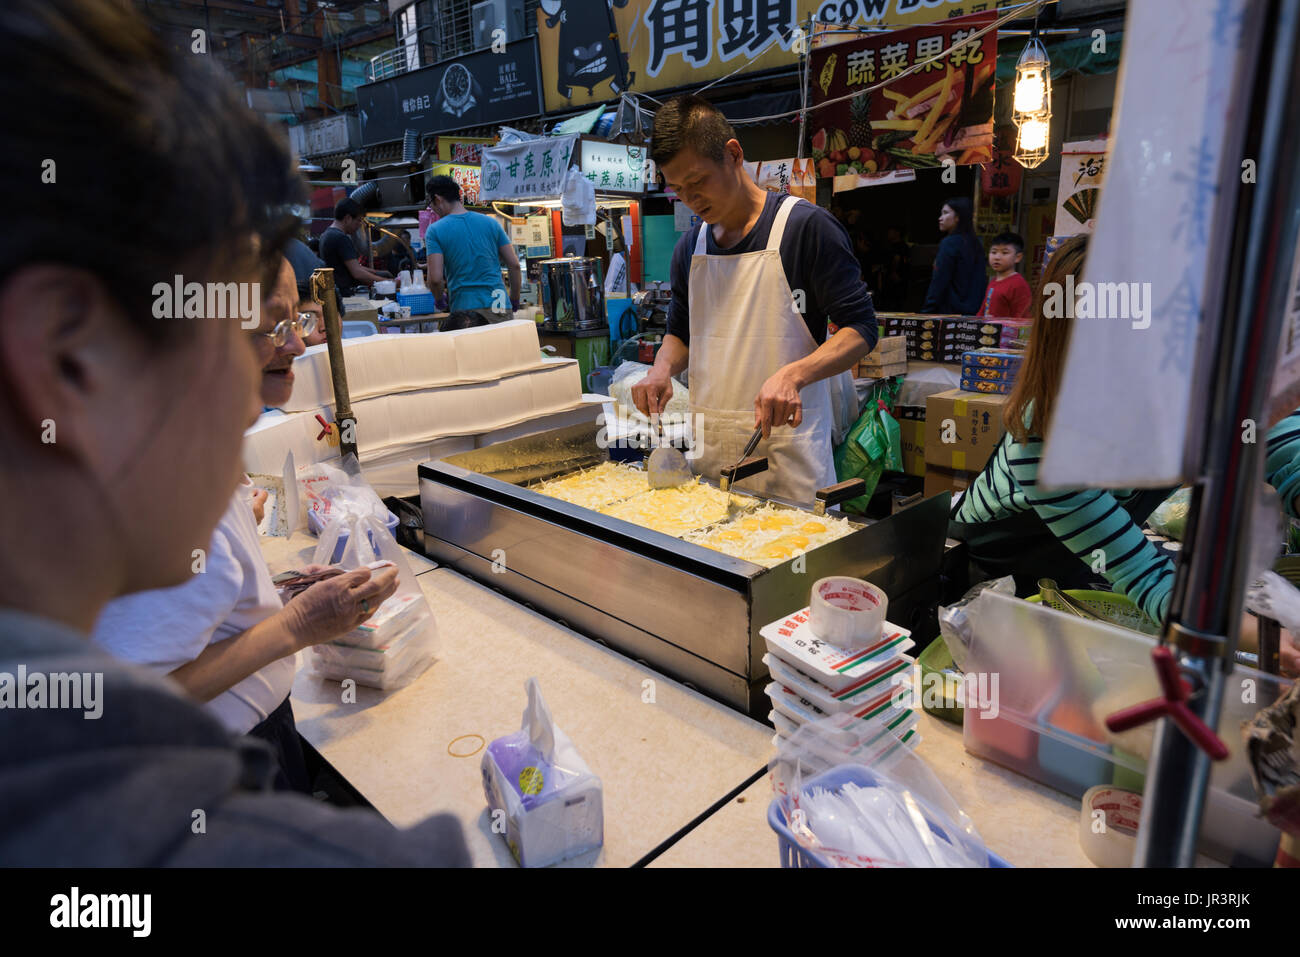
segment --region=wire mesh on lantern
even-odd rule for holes
[[[1047,158],[1049,150],[1051,111],[1051,90],[1050,61],[1046,49],[1035,31],[1017,62],[1013,102],[1013,119],[1018,131],[1014,157],[1024,168],[1034,168]]]

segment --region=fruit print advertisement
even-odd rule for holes
[[[985,163],[992,157],[994,91],[997,51],[996,30],[962,43],[995,20],[994,13],[982,13],[867,37],[813,50],[810,62],[811,94],[814,106],[809,125],[814,130],[810,145],[818,177],[881,173],[890,170],[938,167],[949,161],[962,165]],[[953,46],[947,55],[904,77],[903,72]],[[839,99],[884,81],[889,85],[849,99]]]

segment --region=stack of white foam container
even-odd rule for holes
[[[760,629],[768,651],[763,658],[773,679],[765,690],[774,705],[769,715],[779,738],[789,738],[801,725],[833,715],[852,714],[883,735],[893,733],[911,748],[921,740],[913,728],[919,719],[912,708],[911,682],[914,661],[903,653],[913,646],[909,631],[885,621],[880,635],[854,646],[840,647],[822,639],[812,629],[809,607]]]
[[[599,399],[584,398],[576,359],[543,358],[534,322],[513,320],[497,324],[445,333],[370,336],[344,340],[347,375],[360,461],[367,478],[381,495],[414,493],[418,463],[528,432],[591,421],[602,411]],[[333,394],[327,348],[323,345],[312,347],[294,362],[295,385],[283,414],[265,414],[245,436],[245,468],[253,474],[279,474],[289,451],[298,465],[333,459],[339,450],[323,432],[321,421],[334,422]]]

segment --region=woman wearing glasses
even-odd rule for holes
[[[170,675],[190,696],[204,703],[233,734],[251,734],[270,743],[280,761],[277,786],[310,793],[310,785],[289,699],[296,671],[295,653],[315,644],[338,637],[365,621],[397,588],[396,568],[352,570],[316,583],[282,606],[260,550],[250,483],[238,487],[207,548],[204,571],[178,587],[132,594],[109,603],[98,620],[92,638],[117,657]],[[299,298],[291,265],[285,259],[273,295],[264,298],[260,326],[251,332],[261,369],[261,402],[275,408],[290,400],[294,358],[304,352],[303,338],[315,331],[316,316],[298,313]]]

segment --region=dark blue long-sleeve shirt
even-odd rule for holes
[[[921,312],[932,314],[955,314],[973,316],[980,313],[987,285],[987,275],[983,251],[978,240],[967,236],[949,235],[941,241],[934,265],[934,271]]]
[[[803,201],[791,209],[780,247],[783,268],[791,290],[803,290],[804,309],[803,318],[817,344],[826,341],[828,318],[841,328],[852,326],[873,349],[878,338],[878,328],[870,293],[860,276],[860,267],[845,229],[827,210]],[[678,241],[671,262],[672,296],[666,329],[689,346],[690,322],[688,299],[690,264],[701,225],[688,230]],[[711,230],[705,243],[709,255],[735,255],[765,249],[777,210],[785,195],[770,191],[762,214],[753,229],[737,244],[724,250],[715,246]]]

